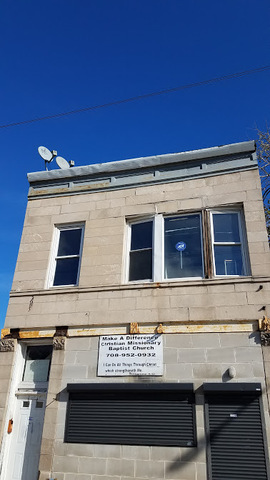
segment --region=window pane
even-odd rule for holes
[[[130,252],[130,264],[129,279],[130,281],[137,280],[152,279],[152,249],[147,249],[149,250],[145,250]]]
[[[145,248],[152,248],[152,226],[153,222],[151,221],[149,222],[145,222],[131,225],[131,250],[137,250]]]
[[[54,280],[53,284],[54,286],[63,285],[74,285],[77,283],[77,279],[79,262],[79,258],[67,258],[65,259],[58,259],[56,262],[56,267]]]
[[[27,359],[35,360],[40,359],[47,359],[51,357],[52,347],[51,345],[36,345],[32,346],[29,346],[27,349]]]
[[[36,383],[37,382],[47,382],[50,363],[50,359],[45,359],[43,360],[29,360],[26,362],[23,381]]]
[[[223,213],[221,214],[213,214],[214,236],[214,242],[240,242],[239,228],[238,221],[238,213]]]
[[[217,275],[245,275],[245,273],[242,258],[241,246],[237,245],[233,246],[234,245],[215,245],[214,249],[216,272]]]
[[[62,230],[60,231],[60,235],[58,251],[57,256],[78,255],[80,252],[80,246],[82,230],[78,228],[79,229]]]
[[[48,345],[30,346],[27,349],[26,361],[24,370],[23,381],[30,382],[45,382],[48,380],[50,363],[51,361],[52,346]]]
[[[184,216],[165,219],[165,278],[201,277],[203,276],[203,267],[202,256],[201,237],[200,214]],[[178,249],[180,243],[180,252]]]

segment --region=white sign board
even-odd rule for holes
[[[100,336],[99,345],[98,376],[131,376],[146,375],[159,376],[163,375],[163,339],[161,335],[155,334],[143,335],[118,335]]]

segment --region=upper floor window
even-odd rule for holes
[[[202,242],[201,214],[192,214],[190,215],[186,215],[174,217],[168,217],[164,219],[164,279],[176,278],[197,277],[203,277],[203,265]]]
[[[207,278],[215,276],[240,276],[248,274],[248,269],[244,228],[242,213],[240,209],[208,211],[182,215],[168,216],[157,215],[150,219],[129,224],[129,248],[128,281],[134,281],[138,280],[161,281],[167,279],[198,278]]]
[[[131,231],[129,265],[129,280],[152,280],[152,258],[153,254],[152,250],[153,240],[153,220],[137,223],[135,223],[130,226]]]
[[[243,235],[241,225],[241,220],[240,211],[233,211],[229,212],[219,211],[211,212],[211,221],[212,233],[213,249],[214,265],[215,275],[219,276],[234,275],[246,275],[246,269],[244,257],[243,240]]]
[[[62,226],[56,228],[55,242],[54,243],[52,263],[50,274],[49,285],[51,286],[78,285],[80,263],[81,259],[83,236],[83,226],[77,226]]]

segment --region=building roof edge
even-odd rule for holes
[[[64,169],[36,172],[28,173],[27,175],[29,183],[47,181],[51,181],[59,179],[66,179],[70,181],[74,177],[82,177],[92,175],[122,171],[127,171],[156,166],[160,166],[165,165],[190,161],[206,159],[223,156],[224,157],[232,155],[252,153],[256,150],[255,140],[243,142],[213,147],[177,153],[143,157],[136,158],[105,163],[101,163]]]

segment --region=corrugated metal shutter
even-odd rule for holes
[[[65,441],[75,443],[125,444],[132,445],[195,446],[194,393],[185,393],[177,391],[121,390],[108,390],[74,393],[70,393],[67,416]]]
[[[257,393],[237,392],[225,392],[221,393],[208,393],[206,397],[206,410],[209,432],[209,471],[211,480],[268,480],[265,455],[264,440],[261,416],[260,402],[260,398]]]

